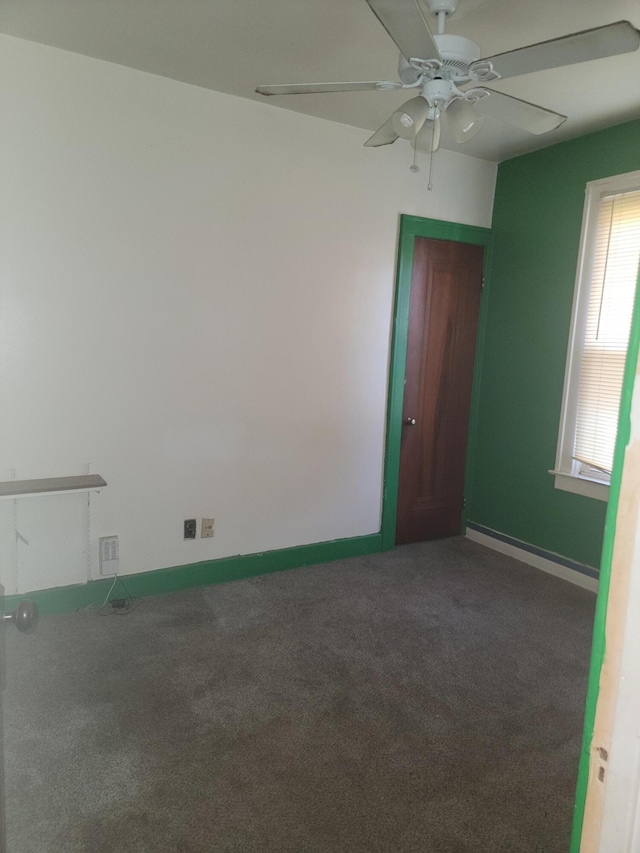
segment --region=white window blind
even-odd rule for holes
[[[585,335],[580,369],[575,440],[573,456],[581,466],[581,473],[588,474],[598,471],[610,473],[612,468],[622,384],[640,257],[640,190],[615,194],[604,194],[600,199]]]

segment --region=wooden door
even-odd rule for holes
[[[483,271],[483,246],[416,237],[413,260],[400,463],[396,544],[448,537],[459,534],[464,500],[464,479],[474,360]]]

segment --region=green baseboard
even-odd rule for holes
[[[331,541],[247,555],[241,555],[123,576],[128,591],[131,596],[145,597],[192,588],[206,586],[358,556],[380,552],[382,548],[382,535],[378,534]],[[102,605],[112,583],[113,578],[102,578],[87,583],[53,588],[5,597],[5,612],[13,610],[21,600],[27,598],[36,604],[41,614],[62,613]]]

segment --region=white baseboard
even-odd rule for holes
[[[473,541],[539,569],[552,575],[594,592],[598,592],[598,580],[571,568],[507,542],[471,528],[466,527],[466,537]]]

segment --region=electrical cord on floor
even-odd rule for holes
[[[130,595],[122,579],[116,574],[102,606],[98,611],[100,616],[124,616],[129,614],[144,602],[143,598]],[[125,597],[111,598],[111,595],[117,583],[120,584],[125,594]]]

